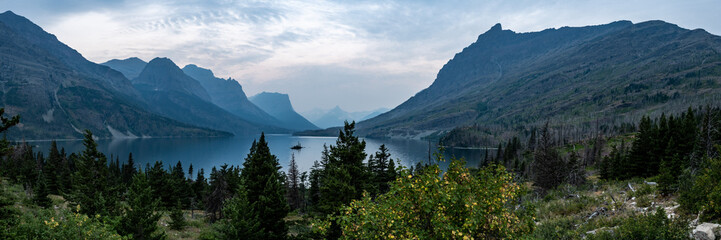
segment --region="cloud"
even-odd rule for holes
[[[331,107],[338,105],[349,111],[367,110],[382,107],[392,108],[432,83],[439,69],[451,58],[496,23],[502,23],[504,28],[520,32],[538,31],[549,28],[603,24],[622,19],[638,21],[662,19],[687,28],[704,28],[715,35],[721,33],[721,22],[717,21],[721,6],[714,0],[699,0],[678,2],[645,0],[639,1],[610,0],[601,2],[588,0],[506,1],[501,0],[471,1],[452,0],[444,1],[396,0],[387,1],[335,0],[302,1],[298,0],[271,1],[181,0],[142,1],[138,0],[102,1],[0,0],[0,10],[12,10],[31,19],[91,60],[101,62],[114,58],[138,57],[148,60],[158,56],[169,57],[181,66],[192,63],[211,68],[218,76],[238,79],[250,95],[263,91],[289,92],[296,108],[301,111],[319,107]]]

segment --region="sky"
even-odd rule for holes
[[[690,29],[702,28],[715,35],[721,35],[721,0],[695,0],[675,1],[653,0],[592,1],[588,0],[552,1],[542,0],[484,0],[454,1],[397,0],[379,1],[348,0],[328,1],[319,0],[309,1],[285,0],[278,1],[180,0],[149,1],[142,0],[0,0],[0,11],[10,10],[31,20],[92,61],[99,63],[112,59],[135,57],[148,61],[156,57],[168,57],[181,67],[191,63],[211,70],[220,78],[232,78],[240,82],[249,97],[263,91],[288,93],[296,110],[302,112],[314,109],[328,109],[337,105],[347,111],[360,111],[395,107],[432,83],[441,67],[456,54],[497,23],[516,32],[530,32],[553,28],[604,24],[619,20],[630,20],[636,23],[649,20],[662,20]]]

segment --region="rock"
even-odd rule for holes
[[[699,240],[715,240],[716,238],[716,233],[720,233],[718,232],[721,231],[721,225],[717,224],[709,223],[704,223],[702,224],[697,226],[693,231],[693,235],[694,239]]]

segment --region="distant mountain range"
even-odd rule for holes
[[[338,106],[331,109],[315,109],[301,113],[305,116],[312,122],[319,127],[324,128],[328,128],[332,127],[343,126],[345,121],[351,122],[354,121],[359,122],[368,119],[372,118],[390,110],[386,108],[380,108],[375,110],[369,111],[348,112],[342,109]]]
[[[589,128],[597,122],[607,127],[624,122],[637,122],[641,115],[679,112],[691,106],[718,104],[721,91],[721,37],[713,35],[701,29],[689,30],[661,21],[651,21],[634,24],[627,20],[603,25],[583,27],[567,27],[527,33],[518,33],[503,29],[499,23],[479,36],[476,42],[465,48],[443,66],[433,84],[392,110],[358,124],[359,133],[369,136],[384,137],[417,137],[475,124],[490,129],[522,132],[548,121],[553,125],[570,125]]]
[[[172,60],[165,58],[156,58],[147,63],[138,58],[114,59],[102,64],[93,63],[27,19],[8,11],[0,15],[0,83],[4,87],[0,94],[0,100],[8,115],[21,115],[21,123],[8,131],[8,139],[64,139],[81,138],[83,129],[91,130],[97,137],[106,138],[229,136],[236,134],[254,134],[264,131],[270,133],[290,133],[295,126],[286,127],[287,123],[272,116],[250,102],[236,80],[216,78],[210,70],[190,65],[181,70]],[[296,129],[317,129],[313,127]]]
[[[271,115],[282,122],[282,126],[296,131],[309,130],[315,130],[319,128],[299,114],[294,110],[289,97],[287,94],[263,92],[250,98],[250,101],[259,107],[264,111]]]

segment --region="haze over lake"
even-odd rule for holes
[[[242,165],[254,140],[260,136],[239,136],[224,138],[167,138],[98,140],[98,149],[108,157],[112,154],[114,159],[118,155],[121,163],[127,162],[128,154],[132,152],[134,161],[144,169],[148,162],[152,167],[155,161],[162,161],[166,167],[175,164],[180,161],[185,169],[192,163],[195,172],[203,167],[207,176],[213,167],[219,167],[224,164],[233,165]],[[320,159],[324,144],[329,145],[335,145],[337,137],[313,137],[269,134],[265,136],[272,153],[277,156],[282,167],[287,168],[293,154],[301,171],[309,171],[315,161]],[[367,154],[375,153],[381,144],[385,144],[389,149],[393,159],[400,162],[405,166],[411,166],[421,162],[427,162],[429,145],[427,141],[405,139],[375,139],[365,138]],[[449,149],[443,152],[449,160],[451,156],[462,157],[468,161],[468,166],[476,166],[484,155],[484,150],[470,149]],[[66,154],[83,152],[84,146],[81,140],[74,141],[61,141],[57,142],[59,148],[65,148]],[[43,151],[46,156],[50,147],[50,141],[30,143],[38,151]],[[300,151],[289,148],[299,143],[304,147]],[[437,145],[433,142],[431,155],[437,151]],[[442,167],[448,163],[441,163]]]

